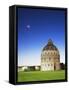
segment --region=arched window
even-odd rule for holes
[[[49,56],[49,51],[48,54]]]
[[[49,62],[51,60],[50,56],[49,58]]]

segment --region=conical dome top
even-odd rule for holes
[[[43,52],[45,50],[58,50],[54,44],[53,43],[51,39],[49,39],[47,45],[43,48]]]
[[[48,40],[48,45],[52,45],[53,43],[51,39]]]

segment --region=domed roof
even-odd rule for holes
[[[47,45],[43,48],[43,52],[45,50],[59,50],[57,48],[53,43],[51,39],[49,39]]]

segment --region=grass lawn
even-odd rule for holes
[[[18,72],[18,82],[22,82],[31,81],[35,81],[48,80],[54,80],[65,79],[65,70],[62,70],[58,71],[43,71],[45,72],[39,71],[34,71],[26,72],[22,71]]]

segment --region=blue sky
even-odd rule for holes
[[[60,60],[61,62],[65,62],[65,31],[64,33],[65,27],[65,16],[64,11],[58,10],[48,10],[38,9],[22,8],[18,8],[18,65],[40,65],[41,52],[44,46],[47,44],[48,40],[49,39],[51,38],[53,42],[59,50],[60,54]]]

